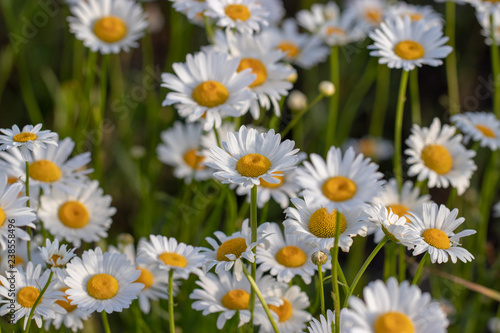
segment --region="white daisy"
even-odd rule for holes
[[[393,157],[393,153],[394,149],[392,141],[379,137],[372,137],[366,136],[359,139],[348,139],[342,146],[343,150],[346,150],[350,147],[352,147],[356,153],[361,153],[365,156],[371,158],[372,160],[379,161],[390,159]]]
[[[206,1],[192,0],[169,0],[173,3],[173,7],[175,10],[184,14],[191,20],[198,20],[201,16],[201,21],[203,21],[203,16],[208,7]]]
[[[312,321],[309,322],[309,327],[307,327],[309,333],[332,333],[333,331],[332,326],[335,320],[334,321],[334,316],[333,312],[329,309],[327,311],[327,316],[326,318],[322,315],[321,314],[319,320],[315,318],[312,318]],[[342,331],[342,333],[347,333],[343,331]]]
[[[327,4],[322,4],[316,3],[312,5],[310,10],[303,9],[299,11],[296,15],[297,20],[298,24],[304,28],[308,31],[313,34],[318,33],[321,28],[328,21],[336,19],[340,15],[340,11],[337,4],[330,0]]]
[[[6,277],[0,275],[0,295],[5,298],[0,304],[4,304],[0,308],[0,315],[5,315],[10,312],[12,304],[14,304],[15,315],[9,318],[15,322],[25,317],[23,328],[26,329],[29,315],[36,300],[47,283],[50,275],[50,271],[46,270],[41,274],[42,268],[41,264],[34,267],[33,262],[28,262],[25,273],[21,266],[14,270],[10,270],[6,272]],[[54,302],[58,300],[63,300],[64,293],[54,289],[57,280],[53,279],[49,284],[41,299],[35,309],[33,318],[39,328],[42,324],[42,318],[54,318],[57,313],[65,314],[67,312]]]
[[[27,161],[30,155],[29,151],[36,155],[38,150],[46,148],[46,144],[54,145],[57,146],[57,134],[52,132],[49,130],[40,131],[42,124],[37,124],[36,126],[28,125],[24,126],[21,131],[17,125],[13,125],[12,129],[0,129],[0,132],[5,135],[0,135],[0,151],[10,149],[14,147],[18,147],[22,154],[23,158]]]
[[[41,204],[38,212],[38,216],[44,223],[45,228],[54,236],[72,243],[76,247],[80,247],[82,242],[94,242],[107,237],[107,232],[112,222],[111,217],[116,213],[116,209],[110,206],[112,199],[110,195],[103,195],[103,191],[99,186],[99,182],[95,180],[90,182],[84,187],[75,187],[71,193],[64,192],[56,189],[49,194],[45,194],[41,196]]]
[[[257,0],[206,0],[207,4],[207,10],[205,13],[206,16],[215,18],[217,21],[217,26],[231,29],[235,29],[242,33],[251,34],[255,32],[259,32],[263,26],[268,26],[267,15],[268,17],[268,12],[260,4]]]
[[[332,46],[345,45],[353,42],[362,40],[365,36],[364,32],[358,24],[356,14],[353,9],[347,9],[340,15],[332,19],[325,22],[318,32],[318,34],[327,45]]]
[[[497,150],[500,146],[500,122],[494,113],[482,112],[465,112],[465,113],[453,115],[450,119],[453,124],[465,135],[463,141],[466,145],[471,139],[476,142],[480,142],[480,147],[488,147],[492,150]]]
[[[292,281],[293,277],[300,276],[306,284],[310,284],[317,268],[317,267],[311,260],[311,255],[318,249],[311,246],[308,246],[298,239],[298,235],[286,233],[284,237],[279,226],[275,223],[270,223],[263,232],[270,235],[266,238],[270,245],[267,249],[260,247],[257,248],[257,264],[259,264],[259,268],[265,272],[270,271],[271,275],[276,277],[278,281],[288,283]]]
[[[279,24],[285,15],[286,13],[283,2],[283,0],[259,0],[261,1],[257,1],[263,8],[264,10],[268,12],[268,16],[266,18],[269,23],[269,24],[274,25],[280,25]]]
[[[146,241],[140,242],[138,248],[138,255],[137,262],[142,264],[151,265],[155,265],[165,272],[174,271],[175,275],[183,279],[187,279],[191,273],[199,275],[203,274],[200,268],[204,261],[204,255],[198,252],[200,249],[184,243],[178,243],[176,239],[158,235],[159,236],[150,235],[150,242]]]
[[[7,244],[10,244],[9,248],[19,240],[30,240],[30,236],[26,231],[21,228],[25,227],[36,228],[33,222],[36,220],[36,216],[32,209],[25,206],[28,198],[20,195],[24,186],[18,182],[9,186],[7,175],[0,175],[0,246],[3,251],[7,250]]]
[[[71,301],[71,305],[76,305],[80,308],[91,313],[95,311],[100,312],[104,310],[108,313],[115,312],[121,312],[124,308],[128,308],[131,303],[137,296],[140,291],[144,288],[144,284],[140,283],[134,283],[140,276],[141,272],[127,260],[125,255],[114,252],[105,252],[104,255],[99,246],[94,250],[84,251],[81,259],[77,257],[72,260],[67,266],[66,272],[69,276],[64,279],[64,283],[71,289],[65,291]]]
[[[497,0],[465,0],[463,1],[470,4],[479,12],[490,13],[499,9],[500,9],[500,5]]]
[[[242,125],[237,133],[228,133],[226,140],[222,144],[222,148],[213,146],[210,151],[210,161],[207,165],[219,171],[214,173],[214,177],[222,181],[222,183],[229,183],[240,184],[246,187],[252,187],[260,184],[262,179],[271,184],[276,184],[280,182],[275,176],[281,176],[283,172],[293,169],[298,162],[297,154],[299,150],[293,149],[295,142],[290,140],[281,141],[281,134],[275,134],[273,128],[266,133],[259,134],[257,130],[252,128],[248,129]]]
[[[208,130],[215,126],[219,128],[223,117],[239,117],[247,111],[250,105],[250,100],[255,97],[247,87],[256,79],[256,75],[252,74],[250,69],[238,73],[239,59],[230,59],[228,54],[210,51],[206,52],[200,52],[194,55],[188,54],[185,63],[173,63],[173,69],[177,75],[166,73],[162,74],[162,86],[172,90],[163,102],[163,106],[174,104],[180,115],[190,121],[204,120],[204,129]]]
[[[455,135],[456,130],[455,127],[445,124],[441,128],[441,121],[436,117],[429,128],[421,127],[415,124],[412,126],[412,133],[405,142],[409,148],[404,151],[409,157],[406,162],[410,165],[408,172],[408,176],[417,176],[418,181],[428,180],[427,186],[430,188],[436,187],[441,188],[446,188],[450,185],[457,189],[458,196],[463,194],[470,184],[470,179],[473,173],[477,168],[472,158],[477,154],[472,150],[467,150],[462,143],[462,135],[459,134]]]
[[[227,320],[231,318],[238,312],[239,314],[239,322],[238,327],[242,326],[250,321],[249,303],[250,299],[251,287],[247,279],[238,280],[235,275],[225,271],[221,271],[216,275],[210,272],[203,276],[200,276],[200,280],[195,282],[203,289],[195,289],[188,298],[195,300],[192,305],[193,310],[201,311],[204,316],[213,313],[220,313],[217,320],[217,329],[222,330]],[[277,282],[269,276],[264,276],[258,269],[255,282],[264,296],[268,290],[275,287]],[[268,305],[281,306],[283,302],[280,297],[268,296],[263,297]],[[269,318],[258,318],[263,313],[256,310],[254,319],[257,324]],[[256,298],[256,307],[259,302]]]
[[[399,286],[396,278],[390,277],[385,284],[382,280],[371,282],[363,290],[364,301],[354,296],[349,297],[349,307],[342,310],[340,319],[342,323],[352,327],[346,332],[395,333],[407,332],[424,333],[445,333],[448,323],[446,316],[438,302],[431,302],[431,295],[423,292],[415,285],[410,285],[408,281],[403,281]]]
[[[387,8],[386,15],[386,19],[393,19],[397,17],[403,18],[407,16],[413,21],[424,21],[427,27],[436,26],[441,26],[444,24],[444,20],[440,14],[434,10],[432,6],[426,5],[427,6],[414,5],[403,2],[399,2]]]
[[[131,49],[139,46],[138,40],[144,35],[144,30],[149,26],[141,6],[132,0],[89,0],[87,1],[79,1],[74,6],[70,6],[70,10],[74,16],[67,18],[71,32],[75,34],[76,38],[83,41],[83,44],[93,52],[99,52],[103,54],[118,53],[123,49],[126,53]]]
[[[42,258],[49,268],[50,266],[52,270],[63,267],[74,257],[77,256],[74,254],[75,248],[68,250],[66,244],[59,246],[59,242],[56,238],[52,243],[50,239],[46,239],[46,243],[44,247],[39,247],[40,253]]]
[[[482,28],[481,33],[485,38],[485,43],[490,46],[494,40],[494,45],[500,45],[500,6],[494,6],[490,10],[482,11],[476,11],[476,17]],[[493,30],[491,27],[491,20],[493,20]],[[492,32],[493,34],[493,40],[492,38]]]
[[[354,11],[361,29],[367,32],[368,31],[375,27],[377,27],[382,23],[386,8],[387,8],[387,4],[385,0],[352,0],[347,3],[348,8]]]
[[[42,267],[45,267],[45,263],[41,257],[40,252],[38,248],[41,244],[43,242],[43,238],[41,234],[36,234],[32,239],[30,244],[31,260],[29,260],[28,251],[28,242],[24,240],[20,239],[16,239],[15,246],[15,253],[9,253],[8,250],[0,251],[0,271],[6,271],[12,269],[12,264],[14,265],[14,269],[23,268],[25,271],[27,263],[31,262],[34,266],[42,264]]]
[[[368,158],[364,158],[363,154],[356,155],[353,149],[349,148],[343,155],[340,148],[336,148],[332,146],[328,151],[326,161],[319,155],[315,154],[310,155],[311,163],[304,161],[304,167],[298,169],[297,183],[305,189],[302,195],[318,203],[325,204],[328,210],[336,209],[345,210],[360,207],[373,200],[380,192],[384,183],[381,179],[383,177],[382,173],[377,172],[378,165],[374,163]]]
[[[158,145],[156,150],[160,161],[175,168],[173,172],[175,177],[182,179],[187,183],[191,182],[193,177],[198,181],[208,179],[212,177],[213,171],[203,164],[204,158],[200,151],[200,142],[203,129],[201,124],[191,124],[193,123],[184,124],[177,120],[172,127],[162,132],[161,137],[162,142]]]
[[[370,56],[380,57],[379,64],[387,64],[389,68],[401,68],[407,71],[413,70],[417,66],[428,65],[436,67],[442,64],[442,59],[452,52],[452,47],[444,45],[448,40],[448,37],[443,37],[442,26],[433,26],[428,28],[424,20],[416,21],[412,21],[408,15],[402,18],[398,16],[393,19],[383,22],[379,28],[369,34],[370,38],[374,40],[374,44],[367,47],[374,50],[370,52]]]
[[[331,211],[316,201],[311,199],[306,198],[305,201],[299,198],[290,199],[296,208],[290,207],[286,209],[286,219],[284,222],[285,230],[285,234],[292,233],[297,235],[299,240],[311,246],[329,250],[334,246],[335,240],[337,216],[339,214],[341,219],[339,224],[340,230],[339,247],[345,252],[349,252],[349,249],[353,242],[352,237],[359,235],[364,237],[367,233],[367,217],[364,212],[359,209],[340,209],[340,212],[335,209]]]
[[[466,220],[462,217],[457,219],[458,209],[449,210],[446,206],[433,203],[424,205],[421,218],[414,215],[409,216],[411,222],[409,226],[416,231],[422,238],[414,249],[413,254],[415,256],[427,251],[430,255],[432,263],[447,263],[449,256],[454,264],[457,262],[457,258],[464,262],[471,261],[475,258],[469,251],[459,246],[460,238],[468,236],[476,233],[476,231],[471,229],[464,230],[456,234],[453,231]]]

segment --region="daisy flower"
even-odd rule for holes
[[[63,281],[69,288],[66,293],[71,301],[71,305],[76,305],[81,309],[90,313],[95,311],[99,312],[106,311],[107,313],[116,312],[121,312],[124,308],[128,308],[133,300],[137,298],[138,293],[144,288],[144,284],[140,283],[133,283],[140,277],[141,273],[127,260],[125,255],[114,252],[105,252],[104,254],[99,246],[94,250],[84,251],[81,259],[76,257],[67,265],[66,272],[68,276]]]
[[[394,19],[397,17],[403,18],[407,15],[413,22],[420,21],[424,21],[427,27],[436,26],[443,26],[444,21],[441,15],[433,9],[433,7],[428,5],[424,6],[414,5],[403,2],[399,2],[387,8],[386,15],[386,19]]]
[[[457,263],[457,258],[464,262],[471,261],[475,258],[469,251],[459,246],[460,238],[475,234],[475,230],[468,229],[455,234],[454,230],[466,220],[462,217],[457,219],[458,209],[449,210],[446,206],[433,203],[424,205],[421,218],[414,215],[409,216],[411,223],[408,225],[413,229],[423,238],[416,245],[412,255],[416,256],[424,252],[430,253],[431,262],[440,264],[447,262],[449,257],[453,263]]]
[[[239,328],[250,321],[249,300],[250,302],[251,287],[247,279],[238,280],[235,275],[225,271],[221,271],[216,275],[211,273],[200,277],[200,280],[195,282],[202,289],[196,289],[190,294],[189,298],[195,300],[192,305],[193,310],[201,311],[204,316],[213,313],[220,313],[217,320],[217,329],[222,330],[227,320],[239,313]],[[277,282],[269,276],[264,276],[258,269],[255,281],[265,300],[268,305],[281,306],[283,302],[280,297],[270,296],[265,296],[268,290],[275,287]],[[261,318],[263,311],[255,311],[254,316],[254,322],[259,323],[269,319],[267,317]],[[260,303],[256,301],[256,310],[257,310]]]
[[[455,135],[456,130],[455,127],[444,124],[442,127],[439,119],[435,118],[430,127],[421,127],[415,124],[413,126],[409,138],[405,141],[408,147],[405,152],[409,157],[406,162],[410,165],[408,172],[408,176],[417,176],[418,181],[428,180],[427,186],[430,188],[439,187],[446,188],[450,185],[457,189],[458,195],[462,195],[469,186],[472,175],[477,168],[472,158],[477,154],[472,150],[467,150],[462,143],[462,135]]]
[[[352,0],[347,3],[349,9],[350,9],[355,13],[358,23],[360,27],[363,31],[368,31],[375,27],[378,27],[382,22],[385,12],[387,5],[386,0]]]
[[[168,238],[164,236],[159,236],[150,235],[150,242],[146,241],[140,242],[138,248],[138,255],[137,262],[143,264],[156,266],[165,272],[173,270],[176,275],[183,279],[187,279],[191,273],[199,275],[203,274],[200,268],[204,261],[204,255],[199,253],[199,249],[184,243],[178,243],[175,238]]]
[[[192,0],[169,0],[173,3],[173,7],[175,10],[184,14],[191,20],[198,20],[201,16],[203,22],[203,16],[205,12],[208,8],[206,1]]]
[[[482,12],[488,14],[500,9],[500,5],[497,0],[464,0],[464,2],[471,4],[476,10],[478,12]]]
[[[353,9],[348,9],[340,15],[332,19],[325,22],[318,32],[318,34],[325,43],[330,46],[346,45],[352,42],[362,40],[365,36],[364,31],[358,26],[358,22],[356,18],[356,15]]]
[[[138,40],[144,35],[144,30],[149,26],[141,6],[132,0],[89,0],[87,1],[80,1],[69,8],[73,16],[67,18],[71,32],[74,33],[76,38],[83,41],[83,44],[93,52],[99,52],[103,54],[118,53],[123,49],[126,53],[131,49],[139,46]]]
[[[28,198],[24,196],[19,196],[23,189],[23,185],[20,183],[15,183],[9,186],[7,175],[0,175],[0,246],[2,250],[7,250],[7,243],[11,244],[16,243],[17,239],[26,241],[30,240],[30,236],[22,227],[36,228],[33,222],[36,220],[36,216],[32,209],[25,206]],[[15,225],[14,229],[11,225]]]
[[[476,11],[476,17],[482,28],[481,33],[485,38],[485,42],[487,45],[491,45],[493,41],[495,45],[500,45],[500,6],[495,6],[491,10],[481,11]],[[491,20],[493,20],[493,29],[491,29]],[[493,33],[493,40],[492,37],[492,31]]]
[[[497,150],[500,146],[500,122],[493,113],[483,112],[465,112],[465,113],[453,115],[450,120],[464,135],[463,143],[468,144],[471,139],[476,142],[480,142],[480,147],[488,147],[492,150]]]
[[[370,52],[370,56],[380,57],[379,64],[387,64],[389,68],[401,68],[407,71],[413,70],[417,66],[428,65],[436,67],[442,64],[442,59],[446,58],[448,54],[452,52],[453,48],[444,44],[448,41],[448,37],[443,37],[442,26],[436,26],[428,27],[425,20],[413,21],[407,15],[402,18],[398,16],[392,20],[388,20],[381,24],[381,26],[368,35],[375,42],[367,48],[374,50]]]
[[[0,293],[5,299],[1,301],[0,315],[5,315],[10,312],[12,304],[14,304],[15,316],[11,317],[11,320],[17,321],[24,317],[25,318],[23,328],[26,329],[29,315],[36,300],[47,283],[50,275],[49,270],[45,270],[41,275],[42,268],[41,264],[34,267],[33,262],[28,262],[25,272],[20,266],[15,270],[6,271],[6,277],[0,275]],[[42,322],[42,318],[55,318],[56,313],[63,314],[67,312],[55,302],[58,300],[63,300],[63,293],[53,288],[57,282],[55,279],[50,282],[41,299],[35,309],[33,318],[40,329]],[[4,286],[10,286],[14,284],[14,288],[9,289]]]
[[[67,250],[67,246],[66,244],[59,246],[59,242],[56,238],[52,243],[49,239],[46,239],[46,243],[45,247],[39,247],[41,257],[47,265],[48,267],[52,267],[52,270],[66,266],[66,265],[72,258],[76,256],[74,253],[75,249]]]
[[[188,54],[185,63],[173,63],[173,69],[176,75],[168,73],[162,74],[162,86],[174,91],[168,93],[162,105],[175,105],[180,115],[190,121],[204,120],[204,129],[208,130],[214,127],[219,128],[223,117],[238,117],[247,112],[254,94],[246,88],[256,80],[256,75],[251,73],[250,69],[238,73],[237,71],[241,59],[230,59],[229,55],[212,51],[198,53],[194,55]]]
[[[38,150],[45,149],[47,144],[58,146],[57,145],[57,134],[52,132],[49,130],[40,131],[42,124],[37,124],[36,126],[28,125],[24,126],[21,131],[17,125],[13,125],[12,129],[0,129],[0,132],[4,134],[0,136],[0,150],[8,150],[14,147],[18,147],[19,148],[24,159],[27,161],[30,155],[29,151],[36,155]]]
[[[311,163],[307,161],[304,162],[304,167],[298,169],[297,183],[304,188],[303,196],[321,204],[325,204],[327,209],[330,211],[334,209],[346,210],[360,207],[373,200],[380,192],[384,183],[382,180],[383,175],[377,171],[378,165],[374,163],[368,158],[364,158],[363,154],[356,155],[353,149],[349,148],[343,155],[340,148],[336,148],[332,146],[327,153],[326,162],[320,155],[314,154],[310,155]]]
[[[230,183],[239,184],[245,187],[252,187],[260,184],[262,180],[272,184],[277,184],[281,181],[274,176],[281,176],[285,172],[294,168],[298,162],[297,154],[300,149],[293,149],[295,142],[287,139],[281,143],[281,134],[275,134],[273,128],[266,133],[261,134],[255,129],[241,126],[238,132],[234,133],[228,133],[226,140],[222,144],[222,148],[213,146],[210,151],[210,161],[207,165],[217,170],[213,176],[226,184]]]
[[[182,179],[187,183],[191,182],[193,177],[198,181],[208,179],[212,177],[213,171],[203,164],[204,158],[200,151],[200,142],[203,129],[201,124],[193,123],[184,124],[180,121],[176,121],[173,127],[166,130],[161,133],[161,138],[162,142],[158,145],[156,150],[160,161],[175,168],[173,173],[175,177]]]
[[[307,327],[309,333],[332,333],[332,326],[335,321],[334,315],[332,311],[328,309],[326,314],[326,318],[322,315],[321,314],[319,320],[315,318],[311,318],[313,319],[309,322],[309,327]],[[341,327],[340,332],[345,333],[347,332],[343,329],[346,325],[341,321]]]
[[[285,234],[292,233],[297,235],[299,240],[308,245],[322,249],[330,250],[334,246],[336,230],[337,215],[340,215],[340,228],[339,247],[345,252],[349,252],[349,249],[353,242],[352,237],[359,235],[363,237],[367,235],[367,225],[365,213],[357,209],[350,209],[337,211],[337,209],[330,211],[323,205],[312,199],[306,197],[305,201],[299,198],[290,199],[296,208],[290,207],[285,211],[286,217],[284,222],[285,230]]]
[[[270,25],[275,25],[273,26],[279,25],[279,24],[285,15],[285,10],[283,2],[283,0],[267,0],[263,1],[258,1],[258,2],[268,14],[266,18]]]
[[[306,327],[306,323],[311,319],[312,315],[306,311],[310,304],[307,294],[301,290],[299,286],[294,286],[288,287],[287,285],[279,284],[273,288],[269,289],[265,296],[272,296],[281,298],[283,304],[279,306],[269,305],[270,310],[278,315],[278,319],[276,323],[280,333],[292,333],[301,332]],[[260,333],[274,332],[273,328],[265,313],[257,317],[259,319],[265,318],[261,323]]]
[[[71,242],[76,247],[80,247],[82,241],[90,243],[107,237],[107,232],[112,222],[111,217],[116,213],[116,209],[110,206],[112,199],[110,195],[103,195],[103,191],[99,186],[99,182],[95,180],[87,183],[86,187],[75,187],[71,193],[65,192],[55,189],[49,194],[42,195],[40,199],[41,203],[38,213],[38,216],[44,223],[45,228],[55,237]]]
[[[242,33],[251,34],[255,32],[259,32],[262,26],[267,26],[268,24],[267,18],[268,12],[262,7],[258,1],[254,0],[206,0],[207,4],[207,10],[204,14],[217,20],[217,26],[230,29],[235,29]]]
[[[321,28],[328,21],[336,19],[340,14],[339,8],[335,2],[330,1],[326,4],[322,4],[316,3],[312,5],[310,10],[304,9],[299,11],[296,16],[298,24],[304,28],[308,31],[313,34],[318,33]]]
[[[305,245],[304,242],[299,241],[298,236],[287,233],[283,236],[280,227],[275,223],[270,223],[263,232],[270,235],[266,238],[269,243],[269,247],[265,249],[261,247],[257,247],[257,264],[259,264],[259,268],[265,272],[270,271],[271,275],[276,277],[278,281],[288,283],[292,281],[293,277],[300,276],[306,284],[310,284],[312,275],[313,277],[317,267],[311,260],[311,256],[317,249],[313,247]]]
[[[351,146],[357,154],[362,153],[366,157],[373,159],[371,160],[380,161],[390,159],[393,157],[393,153],[394,149],[392,141],[379,137],[371,137],[367,136],[359,139],[348,139],[342,146],[343,150],[347,150]]]
[[[354,296],[349,297],[349,307],[342,310],[340,320],[346,325],[352,326],[348,332],[393,333],[409,332],[422,333],[445,333],[448,323],[446,316],[438,302],[431,302],[431,295],[423,292],[415,285],[410,285],[407,280],[398,285],[396,278],[390,277],[385,284],[381,279],[370,283],[363,290],[364,301]]]
[[[44,268],[45,264],[41,257],[40,252],[38,248],[41,244],[43,242],[43,238],[41,234],[33,236],[30,244],[31,260],[29,260],[28,253],[28,242],[24,240],[20,239],[16,239],[15,248],[15,253],[10,253],[6,250],[0,252],[0,271],[4,272],[11,269],[11,265],[13,264],[15,269],[22,268],[26,270],[27,263],[31,262],[35,266],[41,264]]]

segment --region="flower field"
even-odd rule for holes
[[[500,333],[500,3],[495,0],[401,1],[375,0],[321,1],[305,0],[46,0],[26,1],[0,0],[0,332],[122,332],[441,333]]]

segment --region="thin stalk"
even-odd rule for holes
[[[453,202],[454,202],[457,195],[457,190],[456,188],[452,188],[449,195],[446,206],[451,209],[453,206]]]
[[[213,44],[214,40],[214,31],[212,26],[209,20],[206,16],[204,16],[205,30],[206,28],[207,37],[209,42]]]
[[[390,84],[390,69],[386,65],[382,64],[378,64],[376,84],[375,99],[370,125],[369,132],[370,137],[381,137],[383,133],[389,98]]]
[[[295,127],[297,123],[307,112],[321,100],[324,96],[323,94],[319,94],[305,109],[300,111],[290,122],[285,129],[281,132],[281,136],[282,138],[286,136],[289,132],[291,130]]]
[[[394,251],[393,250],[394,243],[389,243],[386,247],[384,251],[384,267],[383,272],[384,280],[387,280],[391,275],[391,268],[393,261],[392,262]]]
[[[111,332],[108,319],[107,317],[107,313],[103,310],[101,313],[103,324],[105,332],[106,333],[111,333]]]
[[[338,280],[338,256],[339,248],[340,226],[340,220],[341,218],[339,209],[338,211],[337,209],[336,216],[335,239],[334,243],[334,247],[330,250],[332,259],[332,286],[333,298],[335,313],[335,323],[331,325],[335,333],[340,333],[340,300]]]
[[[420,126],[422,122],[421,115],[421,109],[419,89],[418,76],[418,70],[416,69],[410,72],[410,76],[409,80],[411,100],[412,122]]]
[[[252,243],[257,242],[257,187],[258,186],[254,185],[251,190],[250,216],[251,228],[251,234],[252,232],[251,239]],[[251,292],[249,305],[251,314],[250,322],[250,326],[253,327],[253,323],[255,303],[255,296],[256,292],[253,287]],[[255,259],[251,266],[251,276],[253,280],[255,280],[256,272],[256,261]],[[256,254],[256,246],[252,250],[255,256]],[[245,266],[243,270],[246,270]]]
[[[325,302],[324,295],[323,275],[322,269],[322,265],[318,265],[318,273],[319,281],[320,287],[319,285],[320,291],[320,304],[321,314],[326,318]]]
[[[445,33],[449,40],[447,44],[453,48],[453,49],[446,59],[446,69],[448,88],[450,115],[458,114],[460,111],[459,88],[458,81],[457,64],[455,46],[456,7],[455,1],[446,1],[446,20]]]
[[[28,321],[27,325],[26,330],[25,332],[29,333],[32,319],[34,315],[35,310],[41,301],[43,296],[51,282],[54,274],[54,271],[51,270],[49,277],[44,287],[40,293],[39,294],[32,307],[28,317]]]
[[[329,119],[328,122],[326,137],[325,156],[329,149],[334,143],[336,136],[339,102],[339,93],[340,89],[339,82],[339,46],[333,46],[331,50],[330,59],[331,81],[334,85],[336,89],[335,94],[330,97]]]
[[[29,178],[30,180],[29,171],[29,161],[25,161],[25,170],[26,174],[25,177],[26,177],[25,181],[26,191],[26,195],[28,198],[27,203],[27,207],[30,207],[30,189]],[[30,252],[31,244],[31,239],[32,233],[31,228],[27,227],[27,232],[30,237],[30,239],[27,243],[27,247],[28,261],[31,261],[31,250]]]
[[[490,48],[491,53],[492,69],[494,92],[493,106],[493,110],[498,118],[500,118],[500,57],[499,46],[496,45],[495,40],[495,26],[494,22],[493,15],[491,15],[490,25],[491,29],[491,36],[492,42]]]
[[[102,170],[101,151],[103,135],[103,121],[105,113],[106,107],[107,88],[108,78],[109,55],[104,55],[102,59],[101,67],[100,88],[100,98],[99,109],[94,111],[94,125],[99,134],[101,141],[97,143],[94,149],[94,154],[95,168],[94,172],[95,176],[100,181],[102,177]]]
[[[174,309],[174,305],[173,286],[174,282],[173,281],[173,275],[174,271],[170,269],[169,274],[169,278],[168,293],[169,299],[168,303],[169,315],[169,321],[170,333],[175,333],[175,328]]]
[[[396,113],[395,132],[395,136],[394,143],[395,141],[394,162],[394,174],[397,181],[399,189],[401,189],[402,183],[402,173],[403,175],[401,159],[402,139],[403,116],[404,108],[404,104],[406,100],[406,91],[409,74],[408,71],[403,70],[401,76],[400,86],[399,90],[397,108]]]
[[[399,260],[398,264],[399,272],[399,281],[400,283],[404,281],[406,278],[406,259],[405,261],[406,254],[406,250],[405,246],[401,245],[398,245],[399,249]]]
[[[422,270],[426,262],[430,257],[429,253],[427,251],[426,253],[420,262],[416,273],[412,282],[412,284],[418,284],[420,276],[422,272]]]

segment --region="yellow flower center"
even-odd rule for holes
[[[127,26],[125,22],[121,18],[114,16],[106,16],[96,21],[94,25],[93,30],[96,36],[101,40],[107,43],[113,43],[117,42],[121,40],[126,36],[127,32]]]
[[[286,56],[291,59],[295,58],[300,52],[300,48],[295,44],[290,42],[284,41],[283,41],[276,47],[288,55],[286,55]]]
[[[405,40],[400,42],[395,46],[394,51],[396,55],[403,59],[408,60],[412,60],[419,59],[423,57],[425,53],[423,46],[419,43],[414,41],[409,40]]]
[[[16,142],[25,143],[29,141],[33,141],[37,139],[37,135],[33,133],[26,132],[22,132],[20,133],[15,135],[13,139]]]
[[[210,81],[210,80],[201,83],[195,87],[192,93],[192,97],[199,105],[204,106],[210,108],[224,104],[229,97],[229,93],[224,85],[216,81]]]
[[[8,184],[11,185],[19,181],[19,179],[14,177],[8,177]]]
[[[260,181],[260,186],[268,188],[275,188],[279,187],[283,184],[284,180],[284,176],[277,175],[273,177],[279,180],[279,183],[270,183],[262,179]],[[281,172],[273,172],[273,174],[279,173]]]
[[[409,16],[412,21],[420,21],[423,17],[423,15],[419,13],[416,13],[408,12],[403,14],[402,13],[401,17],[408,16]]]
[[[251,13],[249,9],[245,6],[240,4],[231,4],[225,7],[225,11],[226,15],[230,17],[233,20],[238,20],[245,21],[249,19],[251,15]]]
[[[286,321],[292,316],[293,308],[290,302],[283,298],[282,297],[283,303],[284,304],[278,307],[273,305],[269,305],[269,308],[277,314],[279,318],[279,322],[283,322]]]
[[[225,256],[229,254],[234,254],[238,259],[242,253],[246,251],[247,247],[246,240],[240,236],[236,238],[232,239],[226,241],[220,245],[217,251],[217,261],[232,261]]]
[[[477,129],[482,132],[483,135],[487,137],[493,138],[497,137],[496,136],[493,130],[490,128],[486,126],[480,124],[476,124],[478,125],[475,125],[476,129]]]
[[[16,255],[14,259],[14,265],[17,266],[21,265],[25,263],[24,259],[21,257]]]
[[[331,238],[335,237],[336,231],[337,214],[337,210],[333,210],[332,214],[328,212],[326,208],[320,208],[314,212],[311,216],[309,220],[308,227],[310,232],[314,235],[321,238]],[[341,213],[339,213],[341,219],[339,224],[340,226],[340,235],[344,232],[346,228],[346,221],[345,216]]]
[[[402,313],[393,311],[395,312],[388,312],[379,316],[375,321],[374,325],[374,329],[375,333],[413,333],[415,332],[413,324],[410,318],[406,315]]]
[[[183,268],[187,266],[187,261],[185,257],[177,253],[165,252],[158,256],[159,259],[162,260],[165,265],[173,266]]]
[[[57,300],[55,303],[62,307],[69,313],[73,312],[77,307],[77,305],[70,305],[71,301],[72,300],[68,299],[68,295],[66,295],[64,296],[65,300]],[[65,292],[70,288],[63,288],[58,290]]]
[[[3,209],[0,206],[0,228],[3,225],[6,219],[6,216]]]
[[[350,199],[356,194],[357,188],[355,183],[351,180],[345,177],[341,176],[336,176],[331,178],[330,178],[323,184],[322,189],[324,195],[329,199],[333,201],[345,201]]]
[[[240,158],[237,163],[236,166],[237,171],[243,176],[248,177],[258,177],[266,173],[271,167],[271,163],[268,158],[264,156],[259,154],[254,153],[252,154],[248,154]]]
[[[114,297],[118,293],[119,287],[118,282],[115,277],[111,276],[112,275],[101,273],[103,274],[97,274],[91,277],[87,283],[87,290],[88,294],[94,298],[101,300],[110,299]]]
[[[60,179],[62,175],[60,168],[54,163],[48,160],[40,160],[32,163],[29,167],[29,174],[31,178],[43,182],[51,183]]]
[[[60,255],[52,255],[50,259],[48,260],[51,261],[55,264],[53,264],[54,267],[58,267],[61,266],[57,264],[57,260],[63,257],[59,256]]]
[[[336,35],[343,36],[345,35],[345,31],[343,29],[336,27],[328,27],[326,30],[326,34],[329,35]]]
[[[286,267],[290,267],[294,268],[303,266],[307,260],[307,256],[303,250],[296,246],[285,246],[277,252],[276,256],[276,260],[282,265]]]
[[[453,165],[453,159],[451,155],[447,149],[441,145],[436,144],[432,145],[429,145],[424,148],[422,152],[421,157],[424,162],[425,166],[432,170],[441,175],[448,173],[451,169]]]
[[[230,310],[244,310],[249,308],[249,303],[250,297],[249,293],[241,289],[230,290],[222,299],[221,302],[223,306]]]
[[[150,288],[153,284],[154,280],[154,276],[150,270],[143,268],[139,268],[141,272],[141,274],[137,280],[135,282],[137,283],[141,283],[145,285],[144,289],[146,289]]]
[[[364,155],[368,157],[375,157],[377,149],[377,145],[375,141],[371,139],[367,138],[363,139],[360,139],[358,143],[359,151]]]
[[[30,286],[26,286],[28,287],[23,287],[17,294],[17,302],[22,306],[27,308],[31,308],[40,294],[40,292],[37,288]]]
[[[262,85],[267,79],[267,71],[266,67],[260,60],[253,58],[243,58],[240,62],[239,66],[237,71],[240,72],[246,69],[251,68],[252,69],[252,73],[257,75],[256,79],[248,87],[254,87]]]
[[[373,8],[365,11],[365,18],[370,22],[373,24],[379,24],[382,20],[382,16],[383,12],[382,11],[378,9]]]
[[[450,242],[449,238],[446,234],[446,233],[439,229],[433,228],[429,228],[424,231],[421,235],[428,244],[438,249],[448,249],[450,246]]]
[[[409,209],[407,206],[399,204],[393,204],[388,206],[387,207],[388,210],[392,210],[392,212],[400,217],[405,217],[408,223],[410,223],[410,220],[404,215],[408,213]]]
[[[184,154],[183,158],[187,165],[188,164],[192,169],[201,170],[205,168],[204,164],[203,166],[199,164],[204,160],[204,156],[199,156],[197,153],[197,149],[190,149]]]
[[[82,228],[88,224],[90,218],[89,213],[86,207],[81,203],[77,201],[67,201],[60,207],[58,215],[61,222],[66,226],[70,228]]]

